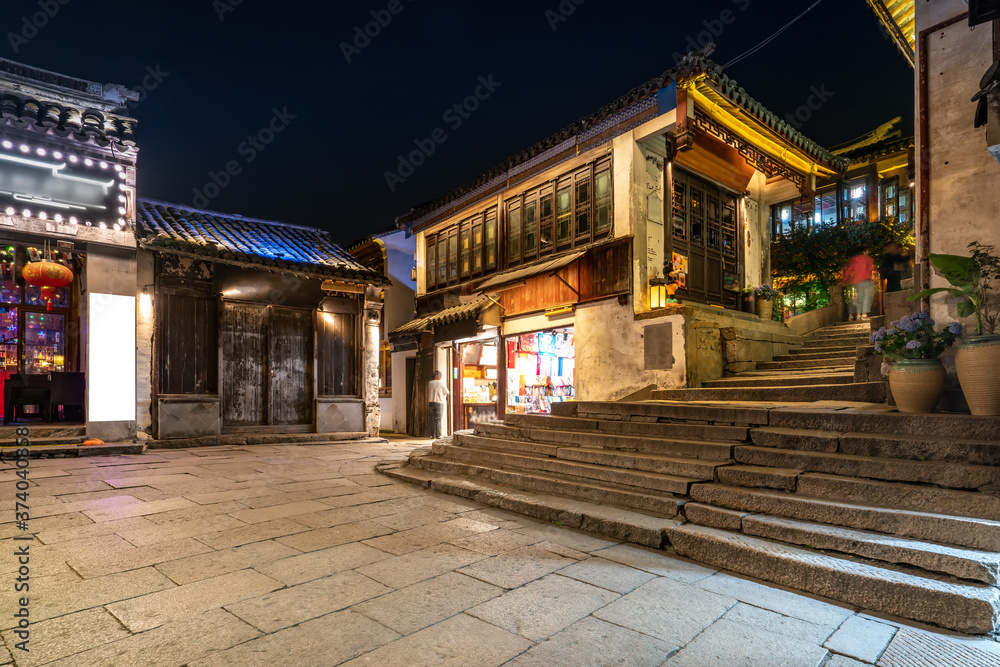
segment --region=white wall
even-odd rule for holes
[[[918,131],[916,155],[926,154],[928,172],[917,169],[916,193],[920,193],[924,180],[929,178],[929,253],[967,254],[967,244],[972,241],[993,245],[1000,251],[1000,190],[996,187],[1000,174],[1000,167],[987,150],[986,127],[973,128],[975,104],[970,102],[971,96],[978,91],[980,78],[992,62],[992,31],[988,23],[971,30],[964,19],[930,35],[927,44],[928,99],[926,105],[930,136],[924,142]],[[968,6],[960,0],[936,0],[917,3],[917,31],[923,30],[965,12]],[[938,295],[931,298],[931,314],[939,323],[958,319],[953,299]],[[931,286],[947,286],[945,280],[932,273]],[[974,325],[974,318],[963,320],[967,327]]]
[[[602,400],[615,400],[654,383],[659,388],[684,387],[686,379],[684,324],[682,315],[669,316],[647,320],[635,320],[630,303],[622,307],[615,298],[579,306],[576,311],[575,325],[576,371],[576,398],[581,401]],[[672,323],[673,368],[666,370],[644,370],[644,339],[647,327],[664,323]]]

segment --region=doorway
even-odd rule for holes
[[[311,310],[307,309],[225,301],[222,305],[222,398],[223,428],[228,431],[278,427],[282,430],[309,430],[313,420],[313,318]]]

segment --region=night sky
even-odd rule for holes
[[[0,57],[86,79],[150,89],[132,111],[139,120],[139,195],[191,205],[214,173],[235,159],[241,171],[213,198],[196,202],[204,208],[326,228],[343,244],[392,226],[395,217],[472,179],[490,167],[673,66],[676,54],[703,43],[713,28],[717,51],[710,57],[722,65],[759,43],[812,4],[815,0],[700,0],[696,2],[639,2],[632,0],[522,0],[464,2],[407,0],[319,3],[296,0],[176,0],[169,2],[66,0],[5,0],[0,13],[6,35],[0,44]],[[884,33],[864,0],[825,0],[768,45],[725,71],[768,108],[784,118],[820,90],[826,99],[799,128],[826,147],[849,140],[898,115],[907,134],[913,131],[913,72]],[[416,151],[415,141],[427,142],[436,129],[439,140],[425,162],[389,187],[385,172],[399,170],[399,155]],[[478,89],[483,99],[473,113],[445,112]],[[356,28],[380,18],[377,36],[355,42]],[[23,22],[47,5],[52,16],[37,31]],[[270,124],[279,130],[268,144],[246,142]]]

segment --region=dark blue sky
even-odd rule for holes
[[[387,227],[412,206],[440,195],[674,65],[674,55],[716,30],[716,62],[725,63],[760,42],[811,4],[813,0],[702,0],[698,2],[639,2],[631,0],[521,0],[464,2],[408,0],[318,3],[295,0],[177,0],[170,2],[63,0],[7,0],[0,9],[5,35],[0,44],[0,56],[87,79],[152,88],[133,111],[139,122],[139,195],[188,204],[232,160],[240,169],[204,208],[324,227],[342,244]],[[883,33],[865,0],[826,0],[761,51],[726,70],[751,94],[782,118],[805,103],[815,88],[829,97],[800,129],[825,146],[851,139],[896,115],[904,116],[905,132],[912,132],[913,72]],[[439,129],[433,154],[390,191],[384,172],[398,169],[398,155],[412,151]],[[473,113],[443,115],[492,75],[492,92],[480,86],[481,103]],[[344,47],[374,16],[382,18],[379,34],[345,56]],[[35,34],[24,22],[48,5],[51,16]],[[265,146],[258,133],[269,125],[279,130]],[[258,134],[257,147],[246,139]]]

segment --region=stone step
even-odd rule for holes
[[[672,547],[681,555],[713,566],[846,603],[852,606],[932,624],[965,633],[986,634],[995,631],[995,620],[1000,614],[1000,591],[997,587],[938,580],[827,555],[750,536],[692,524],[667,528],[667,536]]]
[[[989,584],[997,584],[1000,571],[1000,554],[983,550],[964,549],[876,533],[764,515],[748,515],[742,518],[742,531],[746,534],[809,548],[844,553],[875,561],[916,567],[929,572],[935,572]]]
[[[962,491],[931,486],[879,481],[819,473],[805,473],[798,477],[797,494],[814,498],[833,499],[871,506],[877,506],[996,521],[1000,521],[1000,497],[989,493]]]
[[[856,347],[870,344],[869,335],[863,336],[848,336],[807,338],[803,340],[802,347],[805,348]]]
[[[855,364],[855,358],[853,355],[848,357],[833,357],[822,359],[815,359],[796,361],[784,361],[758,362],[756,366],[758,370],[781,370],[834,367],[853,368]]]
[[[0,426],[0,446],[13,446],[18,438],[17,429],[29,429],[28,437],[31,443],[57,440],[62,442],[64,438],[86,438],[86,429],[85,425],[69,424],[20,423]]]
[[[838,401],[880,403],[885,401],[887,382],[870,382],[866,383],[803,385],[789,386],[761,386],[710,388],[692,388],[657,390],[653,391],[651,398],[655,400],[700,401],[760,401],[811,402],[825,400]]]
[[[867,321],[861,322],[845,322],[827,326],[810,333],[825,332],[835,332],[844,331],[851,332],[866,331],[870,330],[871,324]]]
[[[879,434],[890,433],[895,435],[954,438],[958,436],[963,440],[1000,442],[1000,419],[993,417],[938,413],[930,414],[912,414],[889,411],[875,412],[870,410],[797,407],[785,409],[781,408],[771,410],[768,427],[804,430],[818,430],[859,433]]]
[[[892,433],[879,433],[843,432],[836,430],[776,427],[760,427],[752,429],[750,435],[754,445],[765,447],[812,452],[839,452],[858,456],[927,461],[946,461],[954,464],[1000,466],[1000,441],[965,439],[960,436],[909,435],[903,436]]]
[[[486,480],[493,483],[528,491],[561,495],[583,500],[629,508],[662,517],[673,517],[677,515],[678,509],[685,501],[669,494],[647,490],[639,493],[635,489],[606,482],[586,481],[553,473],[506,470],[446,459],[438,456],[424,456],[412,460],[410,465],[426,471],[471,478],[478,481]]]
[[[583,530],[616,540],[636,543],[660,549],[666,542],[666,528],[678,525],[676,520],[652,516],[615,507],[540,493],[516,490],[480,479],[471,479],[408,467],[380,467],[380,473],[439,491],[472,499],[477,502],[572,528]]]
[[[573,417],[559,417],[543,414],[512,414],[506,416],[502,423],[508,426],[523,428],[535,428],[564,431],[595,431],[602,433],[630,436],[655,437],[667,439],[686,439],[690,438],[717,441],[745,441],[748,436],[748,428],[742,427],[672,422],[639,422],[598,420]]]
[[[756,446],[736,446],[734,456],[735,460],[746,465],[780,468],[791,468],[805,471],[895,482],[936,485],[952,489],[976,489],[990,485],[1000,484],[1000,468],[993,466],[979,466],[951,463],[943,461],[920,461],[866,456],[833,452],[807,452],[796,450]]]
[[[794,375],[790,374],[780,375],[753,375],[741,373],[734,377],[705,381],[701,384],[703,388],[756,387],[783,386],[781,387],[841,384],[848,384],[853,382],[853,373],[842,373],[812,374]]]
[[[108,443],[100,445],[82,445],[83,439],[59,438],[50,438],[60,444],[44,444],[32,440],[28,448],[28,458],[33,459],[64,458],[71,458],[89,456],[118,456],[143,454],[146,450],[146,446],[141,443]],[[14,446],[4,445],[0,447],[0,461],[12,461],[18,458],[18,447]]]
[[[477,427],[475,437],[485,437],[529,444],[534,443],[542,444],[548,447],[585,447],[593,449],[618,450],[705,460],[725,461],[732,459],[732,449],[736,441],[722,442],[615,435],[606,433],[585,433],[569,431],[551,431],[543,429],[521,429],[495,424],[486,424],[481,428]],[[499,448],[518,449],[517,445],[504,446]],[[521,451],[530,451],[531,447],[520,447]],[[537,449],[540,454],[545,448]]]
[[[691,486],[690,495],[692,500],[732,509],[834,525],[989,551],[1000,551],[1000,522],[982,519],[893,508],[867,506],[851,502],[802,496],[780,491],[750,489],[720,484],[701,483]]]
[[[434,452],[448,459],[485,466],[494,466],[512,469],[554,473],[602,482],[610,482],[639,489],[658,491],[686,496],[692,483],[698,480],[668,473],[616,468],[564,459],[526,454],[503,453],[462,445],[445,445]]]
[[[769,412],[768,408],[750,407],[737,404],[720,406],[687,404],[682,402],[579,402],[554,403],[551,408],[555,416],[572,416],[613,421],[647,422],[658,421],[662,422],[679,421],[721,425],[767,425],[769,420]]]
[[[826,350],[813,348],[806,351],[791,352],[785,355],[774,355],[772,361],[778,362],[787,361],[802,361],[832,359],[842,359],[848,357],[854,358],[855,354],[855,349],[850,349]]]
[[[789,349],[788,355],[798,357],[809,357],[809,355],[842,353],[837,356],[850,356],[856,354],[856,346],[831,346],[827,347],[806,347]]]

